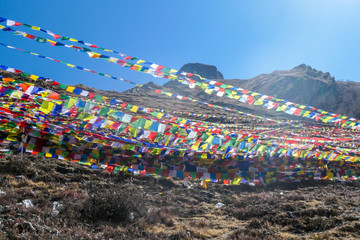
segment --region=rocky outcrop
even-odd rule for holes
[[[180,70],[181,71],[189,73],[197,74],[205,78],[212,79],[224,79],[222,73],[218,71],[217,67],[216,66],[199,63],[188,63],[184,65]]]

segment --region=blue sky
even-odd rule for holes
[[[319,70],[330,73],[338,79],[346,79],[360,82],[359,58],[360,54],[360,0],[296,0],[292,1],[286,0],[210,0],[154,1],[142,0],[134,1],[106,0],[100,1],[90,0],[62,1],[30,0],[0,0],[0,16],[47,29],[64,36],[72,37],[168,67],[180,69],[183,64],[190,62],[200,62],[217,66],[226,79],[239,78],[250,78],[263,73],[269,73],[275,70],[290,69],[300,64],[305,63]],[[61,64],[39,58],[0,46],[0,63],[12,67],[37,75],[47,77],[66,84],[82,83],[100,89],[122,91],[132,87],[132,85],[66,67]],[[138,73],[101,60],[91,59],[84,54],[62,47],[53,47],[0,31],[0,42],[115,76],[142,83],[152,81],[161,85],[167,81],[146,74]],[[25,27],[18,27],[15,29],[48,38],[52,37]]]

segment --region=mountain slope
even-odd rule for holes
[[[309,105],[329,111],[355,117],[360,117],[360,106],[357,104],[360,99],[360,83],[354,82],[346,82],[336,81],[327,71],[326,73],[314,69],[304,64],[302,64],[290,70],[280,71],[275,71],[269,74],[263,74],[248,80],[226,80],[227,83],[239,86],[246,89],[259,92],[276,97],[285,99],[302,104]]]
[[[316,70],[304,64],[302,64],[290,70],[278,70],[268,74],[262,74],[250,79],[237,79],[219,80],[220,82],[275,97],[284,99],[301,104],[307,105],[326,110],[330,112],[337,113],[358,118],[360,117],[360,106],[358,103],[360,99],[360,83],[354,82],[345,82],[337,81],[329,73]],[[164,87],[171,89],[175,92],[180,92],[183,94],[188,94],[199,98],[227,103],[228,101],[225,97],[221,98],[213,95],[209,95],[199,92],[194,95],[194,91],[181,84],[174,82],[167,82]],[[255,112],[260,111],[264,111],[262,107],[251,106],[247,105],[246,107],[251,109]],[[239,105],[235,100],[229,99],[232,103],[237,104],[243,108],[242,104]]]

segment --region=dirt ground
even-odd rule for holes
[[[190,189],[183,188],[181,179],[170,179],[134,176],[121,173],[109,173],[104,170],[94,170],[76,163],[30,155],[21,162],[17,155],[0,159],[0,239],[360,239],[360,202],[359,182],[340,183],[323,181],[274,184],[264,187],[253,187],[246,185],[233,186],[210,182],[207,189],[202,188],[199,181],[193,181]]]

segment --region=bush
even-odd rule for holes
[[[89,197],[83,204],[80,210],[81,217],[85,220],[92,222],[106,221],[117,224],[121,223],[125,224],[139,218],[143,216],[145,212],[144,201],[143,197],[138,191],[134,190],[128,191],[117,189],[102,189],[99,191],[93,191],[89,193]]]
[[[31,162],[28,158],[24,157],[23,160],[20,160],[20,157],[15,155],[16,156],[9,156],[4,159],[5,164],[1,167],[0,172],[2,173],[6,173],[16,175],[23,175],[27,176],[32,174],[33,173],[33,169],[31,167]]]
[[[339,201],[337,197],[335,196],[331,196],[333,197],[328,197],[325,201],[325,203],[326,205],[339,204]]]

